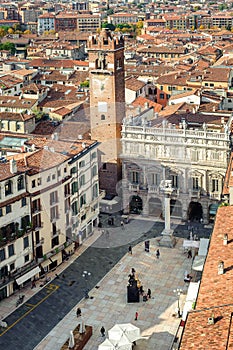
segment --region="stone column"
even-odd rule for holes
[[[161,185],[161,189],[164,194],[164,203],[165,223],[165,227],[163,231],[162,232],[162,237],[159,242],[159,245],[162,246],[170,247],[174,247],[175,243],[176,243],[175,239],[172,234],[174,233],[171,229],[170,218],[170,198],[173,191],[172,184],[171,180],[165,180],[163,184]]]
[[[165,197],[164,201],[165,209],[165,230],[163,231],[167,232],[170,232],[171,229],[170,224],[170,194],[165,192]],[[165,234],[164,232],[163,234]]]

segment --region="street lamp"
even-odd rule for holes
[[[181,317],[180,306],[180,295],[182,294],[183,290],[178,288],[176,289],[173,290],[173,291],[177,296],[177,300],[178,304],[177,307],[178,305],[177,310],[177,317],[179,318]]]
[[[85,270],[85,272],[84,270],[82,276],[85,280],[85,289],[84,294],[86,299],[90,298],[89,297],[88,291],[89,293],[88,284],[88,277],[92,276],[91,275],[91,273]]]

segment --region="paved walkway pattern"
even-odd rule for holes
[[[66,274],[66,269],[78,269],[84,266],[87,259],[90,267],[95,267],[96,275],[93,279],[99,281],[97,287],[95,283],[89,283],[94,287],[89,293],[90,299],[81,299],[83,295],[78,285],[83,284],[76,281],[77,285],[77,302],[68,302],[68,293],[64,302],[73,306],[69,313],[60,318],[60,321],[34,349],[35,350],[59,350],[68,338],[70,331],[77,327],[80,320],[76,316],[77,307],[82,308],[82,318],[85,323],[93,327],[93,334],[84,350],[95,350],[104,339],[100,334],[100,327],[104,326],[106,331],[117,323],[132,323],[140,327],[143,338],[137,342],[135,349],[148,349],[169,350],[173,338],[176,333],[180,320],[174,316],[177,305],[177,297],[173,291],[177,288],[184,289],[184,294],[180,297],[181,306],[184,301],[187,287],[183,281],[185,271],[191,272],[191,261],[184,255],[182,246],[183,238],[178,238],[176,246],[172,248],[159,247],[161,255],[157,260],[155,254],[157,247],[157,238],[164,225],[160,222],[153,222],[149,220],[143,220],[137,219],[132,220],[122,229],[118,223],[112,227],[106,226],[102,230],[97,229],[92,236],[87,239],[82,246],[78,248],[73,256],[54,271],[48,274],[52,280],[51,285],[59,284],[63,287],[62,273]],[[127,303],[127,292],[128,276],[133,266],[141,281],[145,291],[150,288],[152,292],[152,297],[148,302],[132,303]],[[9,298],[1,301],[0,315],[1,319],[11,319],[13,314],[17,314],[15,306],[18,295],[14,295]],[[43,291],[39,286],[39,281],[33,290],[29,286],[23,289],[25,296],[25,302]],[[110,251],[109,268],[101,266],[101,249]],[[41,324],[34,319],[38,328],[38,332],[42,334],[43,325],[49,318],[45,311],[42,315]],[[143,243],[145,239],[150,239],[150,253],[145,252]],[[109,271],[101,281],[97,278],[100,270]],[[133,254],[126,253],[130,244],[133,248]],[[54,303],[51,312],[59,314]],[[136,310],[139,314],[138,321],[134,320]],[[56,273],[60,276],[60,280],[54,280]],[[116,265],[112,268],[113,261],[118,261]],[[33,350],[28,343],[27,349]],[[48,293],[45,286],[44,291]],[[33,314],[29,317],[34,318]],[[30,322],[34,320],[29,318]]]
[[[138,326],[141,330],[141,335],[146,339],[139,340],[135,349],[146,350],[156,349],[161,350],[168,350],[176,333],[180,320],[174,316],[177,305],[177,297],[173,291],[175,288],[182,288],[184,292],[188,289],[183,280],[185,270],[190,271],[191,265],[191,261],[183,254],[182,239],[179,239],[175,248],[160,248],[160,260],[156,259],[155,252],[157,248],[156,239],[152,239],[149,253],[145,252],[143,242],[133,248],[133,255],[127,254],[120,261],[102,280],[98,285],[98,289],[94,288],[89,294],[93,299],[82,300],[77,306],[81,308],[82,312],[82,318],[85,323],[93,326],[93,335],[84,349],[87,350],[93,350],[98,349],[98,345],[105,339],[100,336],[100,329],[102,325],[108,330],[117,323],[132,323]],[[69,337],[69,332],[75,328],[80,321],[76,316],[76,306],[50,333],[34,350],[58,350]],[[127,303],[127,291],[128,275],[131,271],[131,267],[134,267],[146,291],[149,287],[152,292],[152,297],[149,301],[143,302],[141,298],[140,303]],[[138,321],[134,320],[136,310],[139,314]],[[185,295],[180,299],[183,304]]]

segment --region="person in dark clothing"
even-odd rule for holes
[[[106,336],[105,335],[105,328],[102,326],[100,330],[102,337]]]
[[[78,307],[76,313],[77,317],[80,317],[81,315],[81,309],[79,308]]]
[[[151,298],[151,291],[149,287],[148,290],[147,294],[148,298]]]
[[[129,252],[132,256],[132,249],[131,244],[128,249]]]

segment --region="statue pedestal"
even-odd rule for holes
[[[171,248],[173,248],[175,246],[176,242],[176,240],[174,236],[173,235],[173,230],[164,229],[162,232],[162,236],[158,243],[160,247],[161,246]]]

